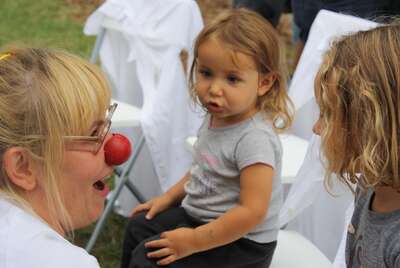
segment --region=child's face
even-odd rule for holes
[[[103,144],[97,153],[86,150],[71,150],[67,149],[64,154],[64,160],[62,164],[62,177],[60,181],[60,188],[61,194],[64,199],[64,203],[71,216],[73,227],[78,228],[86,226],[99,218],[104,208],[104,203],[108,188],[99,189],[94,184],[100,180],[104,182],[104,179],[111,175],[113,171],[113,167],[106,164],[104,152],[104,145],[111,136],[109,133]],[[93,127],[99,127],[94,122]]]
[[[223,43],[214,38],[210,38],[202,43],[199,47],[196,70],[196,82],[195,86],[197,94],[201,103],[213,117],[213,125],[221,127],[233,124],[244,120],[255,114],[258,110],[256,103],[258,97],[264,95],[272,86],[263,84],[264,77],[260,75],[252,58],[242,53],[238,52],[233,53],[229,48],[223,46]]]

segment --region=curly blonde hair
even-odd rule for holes
[[[3,57],[0,61],[0,155],[1,159],[6,150],[11,147],[16,146],[24,148],[43,171],[43,175],[41,183],[44,187],[46,203],[42,205],[49,211],[53,221],[59,224],[58,228],[67,232],[72,232],[72,223],[60,191],[59,177],[65,148],[63,136],[87,135],[91,122],[104,117],[110,102],[110,91],[107,83],[98,67],[66,52],[54,50],[33,48],[11,48],[2,53]],[[12,183],[5,172],[3,164],[0,164],[0,194],[11,200],[26,210],[35,213],[30,205],[22,196],[21,189]]]
[[[316,98],[320,108],[322,129],[321,135],[323,151],[327,159],[327,174],[336,173],[341,181],[348,183],[356,183],[362,187],[372,187],[378,185],[389,185],[396,189],[400,189],[399,164],[400,98],[400,27],[398,23],[383,25],[371,30],[359,32],[336,41],[327,53],[316,77],[315,90]]]
[[[256,65],[258,72],[262,74],[274,74],[276,78],[272,87],[268,92],[259,98],[257,103],[259,108],[273,123],[274,127],[278,130],[283,130],[289,127],[293,120],[293,106],[287,94],[287,72],[285,55],[281,41],[277,33],[270,23],[261,16],[252,11],[241,8],[242,9],[233,9],[221,12],[214,20],[204,27],[196,39],[194,47],[194,59],[190,71],[190,77],[189,81],[190,89],[190,93],[194,101],[198,101],[195,85],[195,77],[196,63],[199,48],[203,43],[211,38],[215,38],[223,43],[223,44],[234,52],[239,52],[244,54],[250,56]]]

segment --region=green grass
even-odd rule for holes
[[[73,18],[72,13],[73,9],[63,0],[0,0],[0,16],[1,20],[0,27],[0,46],[12,44],[21,44],[29,46],[41,46],[64,49],[87,58],[89,54],[94,43],[94,37],[87,37],[82,33],[83,23]]]
[[[85,18],[79,20],[73,17],[78,7],[69,5],[65,0],[0,0],[0,47],[8,46],[13,44],[38,47],[47,47],[64,49],[83,57],[88,58],[94,43],[95,38],[85,36],[82,31]],[[121,253],[121,249],[125,219],[117,215],[113,214],[109,218],[93,250],[92,254],[98,258],[101,267],[106,268],[112,268],[119,267]],[[83,247],[86,243],[93,229],[93,225],[75,232],[75,236],[74,243]]]

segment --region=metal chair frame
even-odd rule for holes
[[[109,215],[112,211],[115,203],[125,185],[128,188],[132,194],[140,203],[144,203],[146,199],[145,198],[131,181],[129,181],[129,176],[140,153],[145,142],[145,137],[144,139],[143,133],[136,144],[136,148],[124,168],[115,168],[115,174],[119,180],[116,180],[117,184],[108,197],[107,203],[105,208],[93,231],[89,240],[87,243],[85,248],[87,252],[90,252],[93,248],[100,233],[103,228],[106,221]],[[107,29],[103,26],[96,39],[95,45],[90,58],[90,62],[96,64],[101,46]],[[138,125],[138,122],[134,122],[133,126]]]

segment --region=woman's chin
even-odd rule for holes
[[[93,212],[91,219],[90,217],[91,221],[89,224],[91,224],[96,221],[100,218],[104,210],[105,204],[104,206],[104,202],[102,202]]]
[[[99,205],[92,209],[90,213],[86,213],[87,217],[83,218],[84,217],[75,218],[73,226],[75,230],[84,228],[97,221],[101,216],[104,210],[104,203],[103,203]]]

